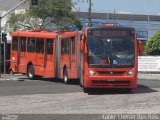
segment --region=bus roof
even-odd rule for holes
[[[75,32],[65,31],[58,31],[50,32],[42,30],[35,30],[33,31],[18,31],[12,32],[12,36],[16,36],[27,37],[41,37],[50,38],[54,38],[58,35],[61,35],[62,37],[63,39],[63,37],[72,36],[73,34],[73,36],[77,34],[76,30]]]
[[[97,26],[93,27],[88,27],[83,29],[87,29],[89,30],[94,29],[98,29],[102,28],[103,30],[103,28],[110,29],[136,29],[132,27],[123,26],[119,25],[115,25],[111,24],[107,25],[106,24],[104,25]]]

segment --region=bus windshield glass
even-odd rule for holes
[[[134,33],[132,29],[93,29],[92,31],[92,29],[88,31],[88,57],[89,65],[92,66],[108,66],[113,67],[111,66],[118,67],[123,67],[128,66],[133,67],[134,65]]]

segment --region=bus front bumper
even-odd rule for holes
[[[137,87],[137,78],[133,76],[89,76],[87,80],[86,78],[84,82],[84,87],[87,88],[132,88],[132,89]]]

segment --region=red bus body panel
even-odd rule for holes
[[[83,79],[84,79],[83,83],[83,87],[86,88],[130,88],[132,89],[137,87],[137,83],[138,65],[138,50],[137,46],[136,33],[134,29],[133,28],[134,34],[134,53],[135,57],[134,58],[134,67],[132,68],[114,68],[95,68],[93,67],[89,68],[87,57],[88,57],[88,51],[87,44],[83,43],[85,44],[84,51],[84,62],[83,66],[84,74]],[[88,34],[87,34],[88,29],[84,29],[82,32],[83,35],[87,37],[85,37],[86,43],[87,43],[88,38]],[[92,70],[96,72],[96,75],[89,75],[89,70]],[[125,75],[131,70],[135,71],[133,75]],[[112,70],[112,74],[111,72]]]
[[[22,73],[27,74],[27,68],[29,64],[33,64],[34,68],[34,71],[35,75],[47,77],[51,77],[56,78],[56,77],[61,78],[63,78],[63,70],[65,65],[68,69],[68,75],[69,79],[76,78],[77,80],[77,63],[76,56],[77,52],[76,50],[77,38],[77,32],[58,31],[54,32],[40,31],[18,31],[12,33],[12,37],[18,37],[18,50],[16,51],[12,50],[12,47],[11,50],[11,55],[10,53],[11,59],[11,63],[10,68],[14,73],[19,72],[17,73]],[[32,53],[28,52],[27,51],[27,42],[29,37],[34,37],[35,39],[39,38],[43,38],[44,40],[44,50],[47,50],[46,49],[46,40],[49,39],[53,39],[53,54],[47,54],[46,51],[42,54],[38,54],[35,52]],[[69,37],[74,37],[75,45],[75,54],[72,55],[72,56],[68,54],[66,55],[61,55],[61,41],[63,38],[67,38]],[[26,37],[26,52],[23,52],[19,51],[20,47],[20,37]],[[58,52],[60,57],[58,62],[60,66],[58,70],[56,68],[57,63],[56,59]],[[56,71],[58,71],[60,75],[61,76],[56,76]],[[58,40],[56,40],[58,35],[61,38]],[[59,42],[58,50],[55,50],[58,44]],[[72,61],[71,59],[72,57]]]

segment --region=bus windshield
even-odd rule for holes
[[[89,65],[92,66],[108,66],[113,67],[111,66],[118,67],[124,67],[128,66],[133,67],[134,63],[134,34],[130,34],[131,32],[131,30],[98,30],[91,30],[90,32],[89,30],[88,43],[88,57]]]

